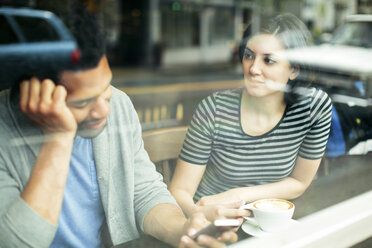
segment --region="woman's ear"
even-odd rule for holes
[[[295,67],[291,67],[291,69],[289,77],[290,80],[294,80],[299,74],[300,72],[300,68],[297,66],[293,66]]]

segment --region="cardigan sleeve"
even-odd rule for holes
[[[155,165],[151,161],[147,153],[144,148],[144,144],[143,144],[141,127],[138,120],[134,126],[135,126],[133,133],[134,159],[134,206],[138,222],[142,231],[144,231],[144,221],[147,214],[152,208],[159,204],[167,203],[177,205],[176,202],[168,190],[166,185],[163,181],[162,175],[156,171]],[[134,118],[138,118],[136,114]]]
[[[6,248],[7,247],[49,247],[54,238],[57,228],[57,227],[47,221],[35,212],[21,197],[21,193],[15,179],[11,176],[10,171],[12,171],[12,164],[9,160],[7,164],[1,159],[3,150],[0,150],[0,220],[0,247]]]
[[[166,185],[163,181],[162,175],[156,171],[155,165],[151,161],[147,153],[144,148],[142,137],[142,131],[138,116],[129,98],[126,94],[115,89],[115,94],[118,94],[119,97],[112,100],[112,110],[116,112],[111,117],[115,117],[115,122],[120,123],[121,133],[124,134],[118,148],[127,155],[127,159],[123,160],[125,164],[123,165],[127,174],[121,176],[132,183],[128,184],[128,187],[133,187],[133,209],[136,221],[140,229],[144,232],[144,220],[149,211],[158,204],[168,203],[178,205],[168,190]],[[116,104],[120,102],[120,106]]]

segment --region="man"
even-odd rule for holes
[[[78,15],[88,17],[89,23],[78,21],[74,27],[73,32],[82,51],[82,58],[78,69],[63,71],[56,76],[57,85],[50,79],[39,80],[35,77],[21,83],[18,93],[17,87],[0,93],[0,247],[95,247],[116,245],[139,237],[141,231],[170,244],[196,248],[197,244],[189,237],[208,223],[203,215],[197,214],[188,221],[169,193],[143,147],[140,125],[135,111],[129,99],[125,94],[110,85],[112,74],[103,47],[103,43],[93,16],[85,12]],[[197,239],[200,245],[219,247],[223,245],[215,239],[204,235]],[[236,241],[237,235],[231,232],[225,232],[222,238],[226,241]]]

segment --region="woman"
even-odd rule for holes
[[[314,178],[324,153],[329,132],[331,117],[331,101],[325,93],[314,88],[300,88],[295,80],[300,72],[298,67],[293,66],[282,56],[287,48],[305,47],[311,37],[305,25],[297,18],[289,13],[276,17],[268,23],[267,27],[248,39],[244,39],[240,51],[244,75],[244,88],[218,92],[204,99],[199,105],[194,115],[181,152],[170,188],[171,192],[187,216],[196,211],[203,211],[212,221],[218,214],[229,218],[245,215],[239,207],[242,203],[264,198],[274,198],[293,199],[303,194]]]

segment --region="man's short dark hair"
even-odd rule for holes
[[[103,29],[100,25],[98,14],[92,12],[88,10],[86,5],[82,1],[76,0],[72,0],[70,6],[69,23],[67,23],[70,29],[71,33],[75,39],[77,43],[80,50],[80,62],[76,66],[75,70],[81,70],[93,68],[97,66],[100,60],[105,53],[105,43]]]

